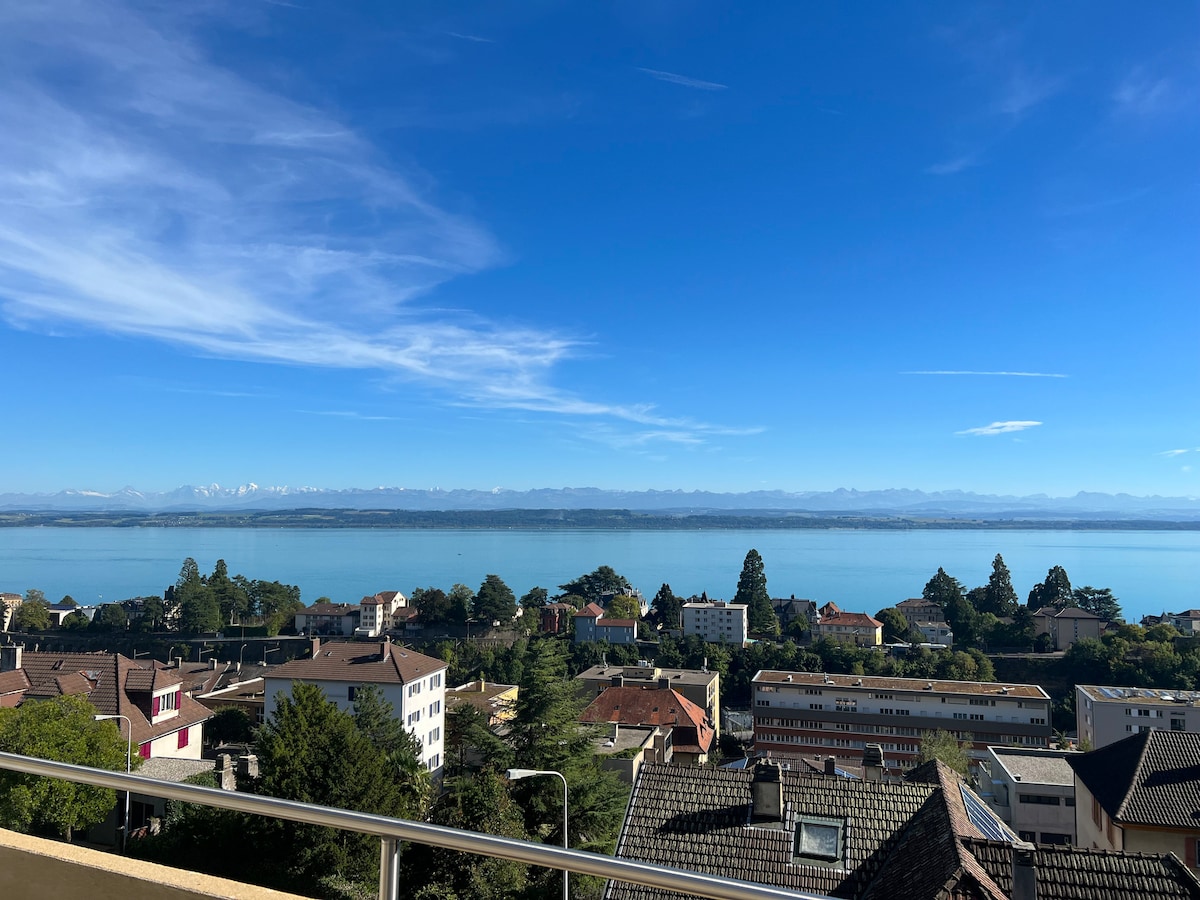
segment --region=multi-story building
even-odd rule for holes
[[[1057,609],[1053,607],[1043,607],[1032,614],[1036,635],[1047,634],[1051,637],[1053,649],[1060,651],[1067,650],[1076,642],[1082,638],[1099,638],[1104,622],[1102,618],[1084,610],[1072,607]]]
[[[858,646],[880,646],[882,642],[882,623],[869,615],[862,613],[841,611],[835,610],[823,615],[818,623],[812,626],[811,630],[814,638],[826,637],[830,639],[854,644]]]
[[[604,610],[596,603],[588,603],[585,607],[574,614],[574,642],[606,641],[612,644],[632,644],[636,642],[636,619],[613,619],[605,618]]]
[[[15,615],[17,610],[23,602],[23,598],[20,594],[8,592],[0,592],[0,631],[8,631]]]
[[[1078,755],[1076,751],[1022,749],[1007,747],[990,747],[988,765],[991,775],[991,791],[982,793],[991,806],[1022,840],[1040,844],[1075,845],[1075,776],[1067,758]]]
[[[682,609],[682,634],[686,637],[690,635],[697,635],[707,642],[745,645],[748,637],[748,605],[721,601],[684,603]]]
[[[445,743],[444,730],[447,663],[385,641],[374,643],[342,642],[323,643],[314,638],[312,657],[290,661],[269,671],[265,678],[265,713],[268,718],[273,714],[278,693],[290,694],[294,681],[317,685],[328,699],[347,711],[352,710],[356,694],[365,685],[376,685],[393,708],[395,717],[404,723],[422,746],[422,761],[431,772],[438,772],[444,764]]]
[[[597,696],[608,687],[634,685],[667,687],[676,691],[705,711],[712,722],[714,730],[719,734],[721,729],[720,706],[720,675],[715,671],[659,668],[644,661],[636,666],[618,666],[600,665],[594,666],[576,676],[576,681],[581,683],[584,694],[590,699]]]
[[[1155,728],[1174,731],[1200,731],[1200,709],[1196,706],[1200,698],[1200,692],[1169,689],[1076,685],[1077,733],[1081,744],[1098,749],[1137,733]]]
[[[333,635],[350,636],[359,625],[362,608],[357,604],[335,603],[326,602],[314,604],[296,613],[294,621],[296,631],[301,634],[316,635]]]
[[[903,615],[911,627],[915,627],[923,623],[945,623],[946,621],[943,609],[937,602],[920,598],[909,598],[896,605],[896,609]]]
[[[1051,737],[1049,695],[1038,685],[973,682],[763,670],[753,678],[754,726],[755,747],[759,754],[774,757],[832,755],[846,762],[859,762],[867,743],[881,744],[887,766],[904,768],[915,764],[923,732],[942,730],[969,744],[969,756],[977,761],[985,760],[989,745],[1047,748]]]

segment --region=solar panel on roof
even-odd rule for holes
[[[960,785],[960,791],[966,810],[968,818],[975,827],[989,839],[1012,843],[1015,839],[1011,831],[971,792],[964,785]]]

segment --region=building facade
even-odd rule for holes
[[[581,683],[583,693],[590,699],[596,697],[606,688],[614,686],[639,685],[648,686],[657,685],[671,688],[705,711],[712,723],[715,731],[721,733],[720,704],[720,677],[717,671],[674,669],[662,668],[645,663],[634,666],[620,666],[598,665],[588,669],[576,676],[576,681]]]
[[[882,623],[867,614],[836,610],[822,616],[819,622],[811,628],[814,638],[822,637],[862,646],[882,646]]]
[[[1034,750],[1005,747],[989,747],[988,765],[991,775],[991,791],[982,793],[991,806],[1022,840],[1041,844],[1076,845],[1075,817],[1076,813],[1074,774],[1068,760],[1076,751],[1056,750]]]
[[[1168,689],[1076,685],[1077,732],[1080,742],[1094,749],[1102,748],[1137,733],[1155,728],[1173,731],[1200,731],[1200,709],[1196,706],[1200,698],[1200,692]]]
[[[968,755],[977,762],[985,760],[990,745],[1048,748],[1051,736],[1049,695],[1038,685],[1005,684],[762,670],[752,679],[755,747],[758,754],[774,757],[834,756],[851,765],[861,760],[866,743],[881,744],[888,768],[908,768],[916,762],[923,732],[942,730],[969,744]]]
[[[682,609],[682,636],[697,635],[707,642],[733,644],[744,646],[748,638],[748,605],[731,603],[723,601],[684,603]]]
[[[1105,621],[1097,616],[1084,610],[1071,607],[1056,609],[1052,607],[1043,607],[1033,614],[1033,619],[1036,635],[1046,634],[1050,636],[1055,650],[1065,651],[1082,638],[1099,638]]]
[[[636,642],[636,620],[628,619],[609,619],[604,617],[604,611],[598,604],[590,603],[573,615],[574,631],[574,642],[606,641],[612,644],[632,644]]]
[[[341,642],[322,643],[314,638],[312,657],[290,661],[269,671],[265,678],[265,716],[272,716],[279,692],[290,695],[293,682],[311,683],[320,688],[328,699],[346,711],[352,711],[356,692],[366,685],[377,685],[384,699],[392,705],[396,718],[403,722],[421,745],[423,763],[430,772],[439,773],[444,763],[445,749],[444,725],[447,663],[385,641],[373,643]]]

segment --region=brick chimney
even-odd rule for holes
[[[0,672],[14,671],[22,669],[22,657],[24,644],[0,646]]]
[[[831,776],[836,774],[836,761],[833,756],[829,756],[824,761],[824,774]]]
[[[780,765],[763,759],[755,764],[751,788],[752,799],[751,820],[752,824],[782,823],[784,810],[783,799],[782,774]]]
[[[321,642],[319,637],[313,636],[311,639],[311,654],[312,658],[316,658],[320,650]]]
[[[381,661],[387,661],[390,657],[390,641],[385,640],[380,643],[380,653]]]

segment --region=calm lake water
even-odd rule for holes
[[[349,603],[381,590],[466,584],[476,589],[487,573],[499,574],[518,595],[538,584],[550,589],[598,566],[611,565],[650,597],[664,581],[683,596],[704,591],[713,599],[732,598],[746,551],[753,547],[762,553],[771,594],[835,601],[844,608],[872,612],[918,594],[940,565],[969,588],[986,583],[995,553],[1003,554],[1021,600],[1054,564],[1065,566],[1073,584],[1112,588],[1132,622],[1146,614],[1200,607],[1200,532],[994,531],[680,531],[674,532],[471,530],[154,529],[0,528],[0,591],[43,590],[53,602],[70,593],[80,603],[110,602],[138,595],[159,594],[176,579],[184,557],[193,556],[204,573],[224,557],[232,574],[299,585],[306,603],[322,596]]]

